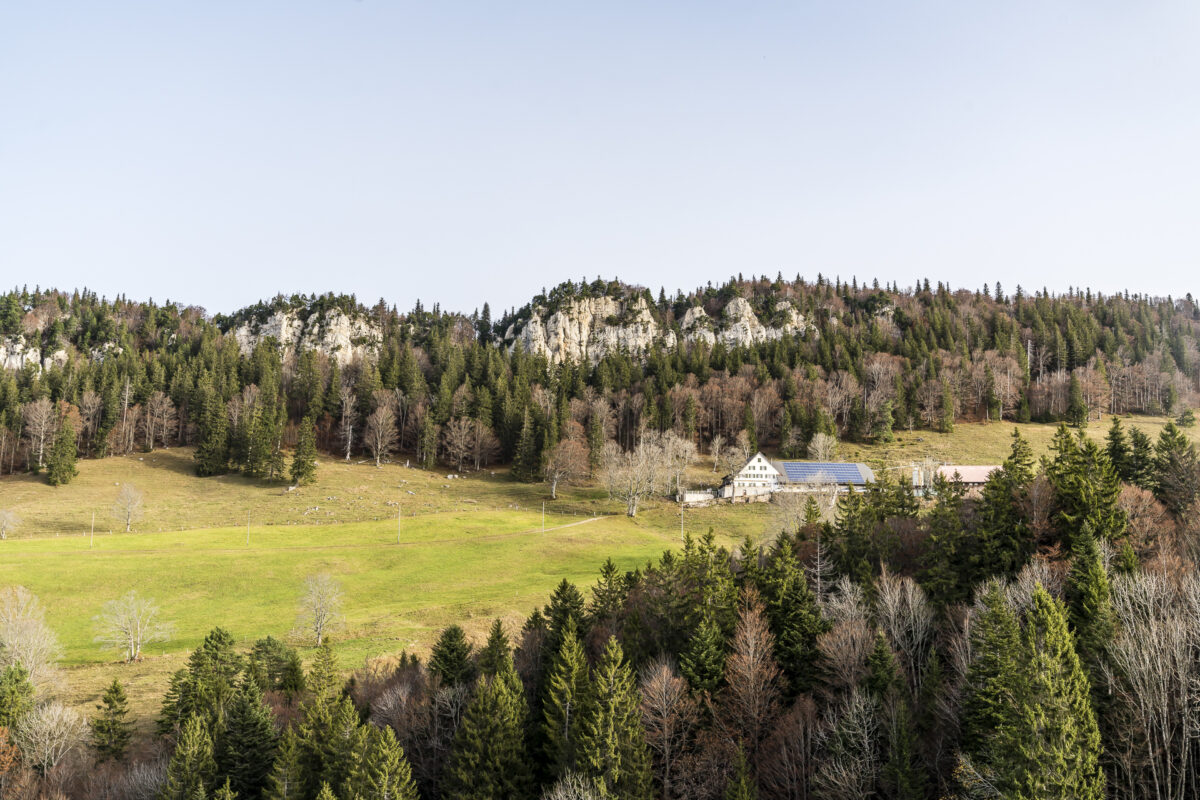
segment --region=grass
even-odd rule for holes
[[[144,725],[158,707],[167,678],[211,627],[221,625],[245,645],[262,636],[290,637],[295,628],[297,607],[305,576],[327,571],[343,585],[345,622],[334,641],[341,665],[348,670],[371,658],[407,649],[425,652],[443,626],[459,621],[478,642],[495,616],[514,630],[563,577],[587,588],[608,556],[624,569],[638,566],[680,543],[680,510],[673,502],[651,501],[631,520],[597,487],[569,487],[552,501],[545,486],[513,483],[501,469],[458,478],[403,466],[321,459],[317,484],[294,491],[233,475],[198,480],[192,472],[192,450],[175,448],[137,456],[80,462],[80,474],[69,486],[54,488],[32,475],[0,478],[0,507],[16,511],[25,521],[15,537],[0,543],[0,586],[22,584],[39,596],[64,647],[65,698],[82,708],[91,706],[114,676],[121,678]],[[878,470],[907,465],[927,457],[962,464],[1000,463],[1008,452],[1013,423],[958,424],[952,433],[900,432],[893,443],[871,446],[842,444],[840,458],[867,461]],[[141,664],[123,665],[94,643],[94,618],[104,603],[131,589],[156,600],[176,629],[170,643],[152,646]],[[771,508],[753,504],[686,510],[683,528],[696,535],[712,528],[726,545],[769,529]],[[110,509],[122,485],[132,483],[145,494],[145,514],[128,534],[111,518]],[[1018,426],[1039,455],[1045,451],[1056,426],[1029,424]],[[719,477],[703,462],[688,472],[689,486],[715,485]],[[1165,418],[1138,418],[1125,421],[1156,438]],[[1090,425],[1089,435],[1103,437],[1108,421]],[[546,504],[546,533],[542,531],[542,503]]]

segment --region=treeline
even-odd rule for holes
[[[528,317],[529,307],[493,323],[489,307],[468,317],[421,306],[403,314],[381,302],[368,310],[347,296],[292,296],[211,320],[201,309],[100,298],[89,292],[16,291],[0,296],[0,341],[14,367],[0,373],[0,471],[44,468],[46,445],[68,421],[79,452],[91,458],[174,445],[200,445],[202,475],[236,468],[268,478],[282,477],[281,455],[310,427],[318,449],[348,457],[364,452],[379,460],[401,450],[427,465],[439,461],[461,468],[521,459],[522,442],[532,453],[516,472],[536,479],[557,443],[575,437],[596,453],[607,439],[628,450],[646,430],[675,433],[704,448],[744,436],[755,447],[775,447],[788,456],[803,455],[816,432],[858,441],[886,441],[897,428],[948,430],[959,420],[1068,420],[1080,425],[1104,412],[1180,414],[1195,404],[1200,371],[1200,312],[1192,300],[1071,291],[1066,295],[1003,293],[999,284],[974,292],[921,282],[915,291],[818,279],[814,282],[738,278],[673,298],[611,282],[565,283],[536,299],[539,306],[564,308],[574,299],[594,295],[645,300],[662,330],[676,330],[685,311],[698,305],[714,318],[733,297],[744,297],[768,322],[781,303],[789,304],[811,324],[801,335],[739,347],[700,342],[654,347],[644,354],[611,352],[596,364],[560,363],[498,345],[498,333]],[[278,310],[309,319],[337,313],[366,319],[380,335],[377,354],[348,364],[319,351],[283,352],[269,339],[243,354],[230,330],[239,323],[256,325]]]
[[[517,631],[495,622],[481,647],[455,625],[442,632],[427,660],[406,654],[338,679],[331,652],[322,646],[306,675],[294,650],[268,639],[241,655],[229,634],[216,628],[172,679],[161,708],[154,748],[129,748],[119,687],[111,687],[92,724],[92,748],[35,750],[42,719],[32,690],[11,665],[0,679],[0,723],[18,731],[6,783],[19,799],[51,786],[77,797],[240,798],[364,798],[729,799],[914,800],[990,798],[1182,800],[1200,793],[1200,659],[1200,586],[1196,506],[1200,466],[1195,449],[1169,424],[1145,454],[1115,421],[1104,443],[1060,427],[1049,456],[1035,465],[1027,443],[1015,433],[1010,455],[976,498],[940,479],[924,510],[904,481],[838,497],[833,520],[822,521],[821,495],[779,505],[778,534],[768,546],[719,547],[711,533],[628,573],[607,562],[589,592],[564,580]]]

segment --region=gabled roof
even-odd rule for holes
[[[1000,468],[998,465],[942,465],[937,468],[937,472],[948,481],[975,484],[985,483],[992,472]]]
[[[819,462],[797,461],[781,461],[775,463],[787,483],[811,483],[831,479],[835,483],[841,485],[863,485],[876,481],[873,472],[866,464],[859,462]]]

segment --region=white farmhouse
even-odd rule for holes
[[[733,475],[728,485],[732,490],[732,496],[740,497],[771,494],[778,490],[781,476],[780,472],[760,451],[748,461],[739,472]]]

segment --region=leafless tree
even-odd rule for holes
[[[724,738],[730,743],[741,747],[751,765],[757,765],[759,749],[779,713],[779,705],[782,694],[782,673],[774,658],[774,639],[768,627],[760,598],[753,588],[743,590],[739,618],[731,643],[725,671],[726,685],[718,695],[714,719]]]
[[[0,669],[19,662],[29,673],[31,682],[36,686],[54,685],[57,678],[55,666],[61,652],[57,638],[45,621],[45,613],[37,597],[22,586],[11,586],[0,589]]]
[[[846,698],[830,728],[839,746],[829,751],[813,780],[820,797],[832,800],[856,800],[873,795],[880,767],[877,754],[878,720],[874,702],[860,689],[855,687]]]
[[[826,433],[818,432],[813,435],[808,444],[807,452],[810,460],[824,462],[833,461],[837,456],[838,441],[836,437]]]
[[[48,773],[84,742],[87,731],[87,723],[80,713],[58,702],[51,702],[37,706],[22,718],[15,731],[15,740],[26,762],[44,774]]]
[[[347,385],[343,385],[339,390],[340,412],[340,435],[345,447],[345,460],[349,462],[354,440],[354,430],[357,419],[357,397],[353,390]]]
[[[0,509],[0,540],[6,540],[9,533],[13,531],[21,525],[22,519],[13,511]]]
[[[170,398],[160,391],[155,391],[147,401],[144,414],[145,420],[145,443],[149,451],[153,451],[155,441],[159,440],[165,448],[168,434],[174,426],[176,410],[174,405]]]
[[[588,471],[588,453],[586,447],[576,439],[564,439],[552,450],[546,463],[545,480],[550,486],[552,499],[557,499],[557,488],[560,483],[570,483],[587,475]]]
[[[50,400],[46,398],[42,398],[26,404],[22,409],[22,420],[31,458],[36,458],[36,467],[39,471],[44,465],[44,457],[47,444],[53,438],[57,424],[58,416],[54,407]]]
[[[95,638],[96,642],[121,652],[126,663],[141,661],[143,647],[150,644],[169,641],[172,627],[159,619],[159,609],[152,599],[139,597],[136,591],[131,590],[121,597],[105,604],[100,615],[95,620],[99,633]]]
[[[125,525],[125,531],[130,533],[132,524],[141,519],[144,511],[144,497],[141,491],[130,484],[124,484],[113,504],[111,511],[112,517],[120,523]]]
[[[815,702],[809,695],[800,697],[780,718],[764,744],[759,774],[765,797],[807,800],[812,797],[812,784],[823,740],[823,730]]]
[[[82,432],[87,443],[87,451],[91,452],[94,438],[100,419],[100,413],[103,408],[103,401],[100,395],[89,388],[83,392],[79,405],[83,426]]]
[[[381,460],[389,455],[395,447],[397,433],[396,428],[395,412],[390,402],[378,405],[373,412],[368,416],[364,430],[364,442],[372,454],[377,467],[381,465]]]
[[[690,694],[686,681],[678,675],[670,662],[660,659],[650,664],[644,672],[641,681],[641,709],[647,743],[654,755],[655,768],[666,799],[673,797],[673,778],[675,765],[691,738],[699,719],[699,706]]]
[[[781,534],[792,535],[800,531],[804,523],[808,498],[806,494],[795,492],[777,492],[772,499],[772,513],[767,534],[772,537]]]
[[[663,457],[661,448],[650,441],[643,441],[627,452],[614,442],[610,442],[605,445],[603,465],[603,476],[611,496],[625,503],[627,516],[635,517],[639,504],[657,491],[663,480]]]
[[[567,773],[545,791],[542,796],[542,800],[601,800],[603,796],[593,781],[581,775],[573,773]]]
[[[718,432],[711,437],[709,449],[712,460],[712,470],[714,473],[718,471],[725,442],[725,437]]]
[[[909,684],[911,696],[916,699],[925,676],[935,633],[935,614],[921,587],[909,577],[897,577],[885,569],[876,585],[877,589],[876,610],[879,623],[898,655],[898,659]]]
[[[338,624],[341,618],[342,594],[340,586],[327,572],[306,577],[304,594],[301,600],[300,614],[298,626],[311,633],[318,647],[322,644],[330,631]]]
[[[682,492],[682,483],[688,467],[696,460],[697,450],[694,442],[679,436],[671,430],[659,437],[659,444],[662,449],[665,464],[670,473],[670,480],[667,487],[668,492],[672,491],[677,494]]]
[[[742,430],[737,435],[734,441],[728,445],[724,455],[724,466],[727,474],[734,475],[742,469],[754,454],[750,447],[749,437],[746,431]]]
[[[450,420],[443,428],[441,433],[442,449],[448,463],[454,464],[457,470],[461,472],[463,468],[463,463],[469,459],[472,453],[475,429],[478,423],[468,417],[458,417]]]

